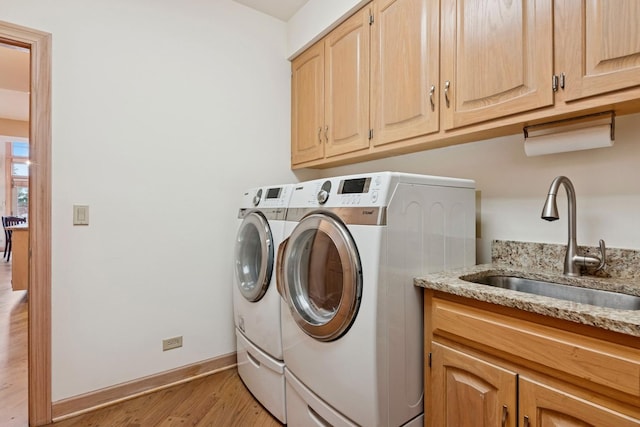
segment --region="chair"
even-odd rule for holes
[[[6,259],[7,251],[8,251],[10,234],[6,227],[7,227],[6,221],[7,217],[3,216],[2,217],[2,225],[4,230],[5,236],[5,246],[4,250],[3,259]]]
[[[7,228],[16,225],[27,222],[25,218],[10,216],[2,216],[2,223],[5,234],[5,248],[3,258],[6,258],[6,262],[9,262],[11,253],[11,241],[12,231]]]

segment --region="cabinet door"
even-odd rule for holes
[[[640,419],[630,417],[605,407],[573,395],[565,391],[547,386],[521,376],[519,380],[520,410],[520,419],[523,427],[588,427],[592,426],[599,427],[637,427],[640,423]]]
[[[640,85],[640,2],[636,0],[556,0],[555,6],[558,55],[562,55],[567,62],[567,69],[562,71],[566,72],[565,99],[572,100]]]
[[[314,45],[298,57],[292,61],[292,83],[291,94],[292,98],[291,109],[291,163],[295,164],[324,158],[324,44],[321,42]]]
[[[450,129],[551,105],[553,101],[552,83],[553,35],[551,0],[520,0],[506,1],[484,0],[442,0],[441,90],[444,96],[442,110],[444,129]]]
[[[372,29],[371,69],[372,73],[372,97],[373,145],[379,145],[439,131],[438,79],[439,61],[439,5],[437,1],[421,0],[382,0],[377,2]]]
[[[425,417],[427,424],[433,427],[502,427],[507,426],[516,427],[516,407],[517,377],[515,373],[488,362],[437,343],[433,343],[430,396],[432,412],[431,417]]]
[[[328,35],[325,40],[325,124],[328,140],[325,153],[327,157],[367,148],[369,147],[369,61],[370,45],[369,22],[369,8],[364,8],[339,26]]]

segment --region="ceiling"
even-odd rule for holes
[[[233,0],[237,2],[286,22],[305,4],[310,0]]]
[[[25,121],[29,120],[29,50],[0,43],[0,119],[7,119]]]

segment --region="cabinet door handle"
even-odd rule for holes
[[[506,427],[506,425],[508,414],[508,409],[507,405],[503,405],[502,412],[502,416],[501,427]]]
[[[326,125],[324,130],[325,136],[325,141],[328,145],[329,140],[328,137],[328,125]]]
[[[530,427],[529,418],[528,416],[524,416],[524,422],[523,427]]]
[[[435,109],[435,105],[433,97],[435,90],[435,86],[433,85],[431,85],[429,92],[429,98],[432,111],[436,110]]]
[[[450,106],[449,91],[450,85],[450,81],[446,80],[448,81],[445,81],[445,85],[444,92],[445,100],[447,108]]]
[[[322,129],[321,125],[318,129],[318,140],[320,144],[322,143],[322,139],[321,135]]]

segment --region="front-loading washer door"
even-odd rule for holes
[[[302,219],[292,232],[285,245],[281,246],[282,250],[281,256],[280,289],[292,315],[298,325],[306,334],[320,341],[331,341],[337,339],[347,331],[355,319],[359,308],[362,295],[362,271],[360,259],[355,242],[343,222],[338,218],[326,213],[312,213]]]
[[[235,272],[238,289],[245,299],[251,302],[259,301],[265,294],[270,283],[274,265],[274,244],[271,229],[267,220],[260,212],[252,211],[246,215],[239,228],[235,245]]]

